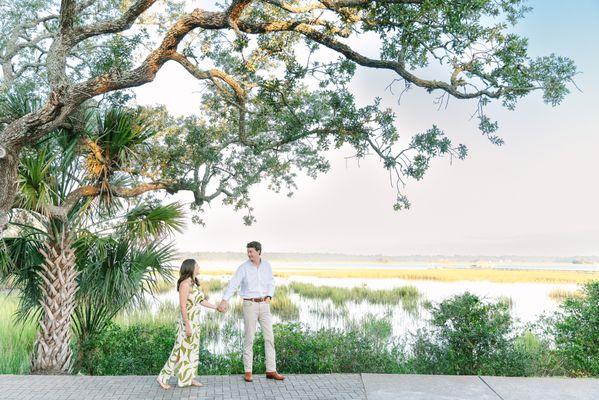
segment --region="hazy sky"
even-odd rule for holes
[[[437,110],[432,96],[415,87],[397,104],[397,97],[384,89],[394,77],[392,73],[359,68],[353,84],[358,101],[363,105],[379,95],[398,115],[398,126],[403,137],[409,137],[436,124],[454,140],[469,145],[469,155],[465,161],[435,160],[423,181],[409,182],[405,190],[412,204],[410,211],[392,211],[395,191],[390,185],[388,175],[374,156],[364,160],[346,159],[351,153],[350,149],[330,152],[331,171],[315,180],[305,177],[298,178],[299,189],[292,198],[270,192],[263,186],[254,188],[252,195],[257,223],[250,227],[242,225],[242,215],[216,201],[205,212],[206,227],[189,224],[186,231],[174,239],[181,250],[212,251],[241,251],[249,240],[261,240],[266,251],[404,255],[414,254],[549,255],[599,255],[599,100],[599,50],[595,40],[599,35],[599,1],[577,1],[575,7],[564,1],[531,1],[534,11],[518,26],[518,31],[529,38],[531,54],[537,56],[554,52],[574,59],[581,73],[575,81],[583,92],[573,91],[560,106],[553,108],[541,102],[540,94],[533,94],[520,103],[514,113],[496,106],[490,108],[490,115],[500,121],[500,134],[507,143],[502,147],[494,146],[478,132],[475,120],[468,120],[476,104],[451,100],[447,109]],[[164,103],[174,115],[199,112],[199,85],[180,67],[171,63],[162,68],[155,81],[136,90],[139,103]],[[181,200],[190,201],[191,197],[178,195]]]

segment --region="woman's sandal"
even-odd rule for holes
[[[192,380],[191,382],[191,386],[200,387],[204,386],[203,384],[196,380]]]
[[[168,384],[164,383],[158,378],[156,380],[161,387],[166,390],[170,389],[172,387]]]

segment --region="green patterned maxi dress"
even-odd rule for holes
[[[200,323],[199,324],[200,303],[206,298],[198,285],[193,284],[186,305],[187,313],[191,325],[192,335],[188,338],[185,332],[185,325],[181,315],[179,316],[177,338],[170,355],[159,375],[159,380],[167,385],[170,376],[176,376],[178,379],[178,387],[190,386],[192,380],[198,371],[199,353]]]

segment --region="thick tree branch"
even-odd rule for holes
[[[241,33],[238,27],[237,22],[241,13],[242,13],[245,8],[252,0],[233,0],[226,12],[227,18],[229,25],[235,32],[239,36],[241,36]]]
[[[246,93],[238,81],[236,81],[234,77],[218,69],[201,70],[196,66],[186,57],[180,53],[174,52],[169,55],[170,59],[175,61],[182,65],[189,73],[197,79],[202,80],[208,79],[214,82],[218,79],[224,82],[232,89],[239,104],[242,105],[245,101]]]
[[[67,35],[74,26],[74,20],[76,12],[76,2],[73,0],[62,0],[61,3],[59,23],[59,31],[61,35]]]
[[[484,90],[480,90],[468,93],[457,90],[457,88],[445,82],[436,80],[426,80],[418,77],[407,70],[404,64],[396,61],[375,59],[367,57],[354,50],[349,46],[315,29],[308,24],[300,21],[286,22],[274,22],[258,24],[245,23],[240,21],[239,26],[241,30],[247,33],[264,33],[278,31],[294,31],[302,34],[308,38],[329,48],[343,55],[350,60],[358,64],[366,67],[391,70],[395,72],[407,81],[429,90],[434,90],[438,89],[443,90],[455,97],[461,99],[469,99],[484,96],[492,98],[499,98],[502,92],[501,87],[494,91]]]
[[[338,11],[342,8],[355,8],[368,6],[374,3],[383,4],[421,4],[423,0],[382,0],[378,1],[368,0],[321,0],[302,6],[290,4],[281,0],[264,0],[265,2],[279,7],[291,13],[304,13],[316,10],[331,9],[329,10]]]
[[[48,208],[49,216],[54,218],[65,219],[69,213],[81,198],[86,197],[95,197],[100,195],[106,191],[102,186],[95,186],[89,185],[80,187],[69,194],[62,203],[58,206],[53,205]],[[158,182],[144,183],[131,188],[126,188],[110,187],[110,196],[125,198],[135,197],[147,192],[166,189],[170,183],[163,181],[156,181]]]
[[[47,63],[48,71],[53,88],[48,99],[41,109],[35,111],[9,124],[0,135],[0,143],[19,145],[25,142],[32,143],[48,132],[61,125],[66,117],[72,112],[84,101],[99,95],[112,91],[139,86],[152,81],[155,77],[158,71],[170,57],[182,39],[192,30],[199,27],[210,29],[221,29],[228,27],[225,12],[210,12],[197,9],[189,14],[183,16],[169,29],[160,45],[146,57],[139,67],[123,73],[113,74],[104,74],[75,85],[61,85],[62,81],[67,79],[63,69],[68,49],[60,36],[54,42],[50,51]]]
[[[114,20],[98,22],[87,26],[76,28],[73,34],[73,39],[74,44],[78,43],[87,38],[105,34],[121,32],[130,28],[138,17],[155,3],[158,0],[137,0],[118,18]]]
[[[0,61],[2,64],[3,77],[0,87],[0,93],[9,89],[20,75],[14,72],[13,59],[20,51],[26,48],[32,48],[40,50],[39,43],[45,40],[53,37],[53,33],[49,32],[39,34],[33,38],[29,37],[27,30],[33,28],[42,23],[58,18],[58,15],[49,15],[32,20],[23,22],[15,26],[12,30],[9,36],[2,52],[0,52]]]

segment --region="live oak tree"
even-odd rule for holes
[[[481,130],[497,143],[501,140],[494,135],[497,125],[485,115],[483,107],[495,99],[512,110],[518,99],[535,90],[543,91],[544,101],[556,105],[568,91],[567,84],[577,71],[571,60],[555,55],[533,58],[527,55],[527,40],[510,32],[509,27],[523,17],[527,9],[521,0],[329,0],[323,1],[237,0],[211,11],[197,7],[196,1],[185,4],[173,1],[60,1],[23,0],[2,6],[0,52],[3,73],[1,87],[5,94],[19,91],[39,100],[39,106],[23,115],[9,112],[2,115],[0,141],[0,230],[6,226],[9,211],[14,202],[19,154],[24,146],[32,144],[49,132],[67,124],[67,118],[89,99],[151,82],[165,63],[171,61],[181,64],[194,78],[211,83],[237,110],[236,121],[239,141],[250,146],[267,141],[275,145],[292,141],[294,136],[284,132],[281,138],[260,127],[247,128],[254,108],[280,87],[284,95],[323,73],[333,78],[323,83],[324,88],[337,81],[336,75],[351,75],[356,65],[393,71],[405,84],[459,99],[478,99]],[[386,168],[395,170],[399,177],[409,175],[419,178],[428,163],[426,155],[404,160],[405,154],[364,135],[354,138],[380,155]],[[352,46],[352,39],[366,35],[379,38],[380,48],[377,58],[366,56]],[[434,128],[422,139],[442,146],[432,154],[446,153],[451,146],[438,128]],[[421,68],[432,62],[440,64],[446,71],[446,79],[427,79]],[[406,205],[405,198],[400,197],[396,207]],[[339,59],[331,61],[331,55],[338,55]]]
[[[148,179],[143,184],[169,192],[192,191],[196,209],[217,198],[250,211],[248,188],[261,179],[269,179],[273,188],[292,187],[296,168],[313,175],[328,169],[322,151],[349,143],[360,157],[374,152],[400,184],[406,178],[422,179],[432,157],[450,154],[463,158],[467,148],[453,142],[436,125],[410,139],[406,147],[399,147],[394,113],[382,107],[378,98],[365,107],[358,107],[348,86],[357,67],[391,71],[408,88],[414,86],[435,94],[438,102],[452,98],[475,101],[480,130],[498,145],[497,124],[485,114],[485,106],[495,101],[512,110],[519,99],[535,90],[542,91],[544,101],[554,106],[562,100],[577,69],[571,60],[555,55],[533,58],[527,54],[527,40],[511,32],[511,28],[528,10],[521,0],[321,0],[317,1],[239,0],[207,10],[198,7],[198,2],[152,1],[60,1],[25,0],[0,7],[0,61],[3,65],[0,92],[0,234],[6,225],[15,202],[19,161],[23,152],[41,139],[62,130],[78,130],[76,116],[84,113],[90,98],[121,102],[127,90],[150,82],[168,61],[180,64],[192,78],[207,84],[197,116],[176,120],[155,109],[156,124],[164,126],[163,136],[149,140],[153,145],[138,166]],[[123,182],[105,179],[92,188],[92,193],[124,193]],[[368,54],[377,49],[377,57],[364,55],[353,43],[356,38],[376,38]],[[436,63],[444,72],[444,78],[432,79],[426,67]],[[398,191],[397,210],[410,204]],[[56,207],[65,209],[68,196]]]

